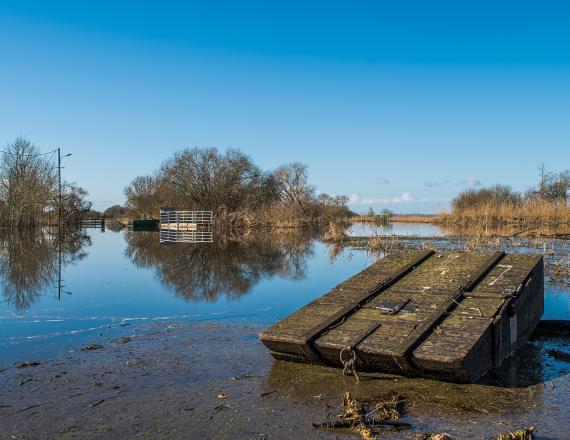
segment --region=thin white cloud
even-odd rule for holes
[[[480,186],[482,185],[481,181],[472,176],[468,176],[463,180],[457,183],[457,185],[466,185],[470,187],[475,187]]]
[[[410,202],[414,201],[414,198],[410,192],[403,192],[400,197],[397,197],[393,199],[393,202],[396,203]]]
[[[446,179],[447,180],[439,181],[425,181],[423,182],[424,186],[428,187],[429,188],[442,186],[447,185],[450,183],[450,180]]]
[[[481,186],[482,184],[480,180],[472,176],[469,176],[464,179],[456,182],[455,183],[456,186],[467,185],[465,186],[474,187]],[[438,181],[423,181],[424,186],[429,188],[445,186],[453,183],[448,179]]]
[[[381,185],[390,184],[390,181],[386,178],[382,176],[377,176],[376,179],[377,184]]]
[[[399,196],[387,198],[383,198],[365,197],[361,198],[357,196],[352,203],[358,203],[366,205],[384,204],[393,203],[404,203],[416,201],[410,192],[404,192]]]
[[[355,205],[364,205],[368,206],[372,205],[391,204],[415,203],[438,202],[447,202],[450,200],[443,198],[433,198],[429,197],[415,198],[410,192],[406,191],[401,194],[402,195],[391,197],[362,197],[355,193],[351,194],[349,197],[349,203]]]

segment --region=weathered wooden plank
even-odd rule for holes
[[[329,329],[340,324],[382,291],[386,289],[404,277],[434,254],[434,251],[427,251],[420,254],[414,259],[394,273],[391,277],[380,282],[375,286],[355,301],[349,304],[344,308],[332,315],[324,321],[318,323],[305,334],[305,351],[312,352],[320,357],[318,351],[314,351],[312,347],[313,342],[320,336]]]
[[[356,368],[360,370],[376,370],[431,377],[462,382],[475,380],[490,369],[498,365],[529,337],[539,321],[543,311],[543,266],[541,257],[522,255],[449,253],[433,255],[413,270],[408,270],[394,281],[393,277],[418,257],[418,253],[411,255],[389,256],[335,287],[329,292],[261,334],[262,340],[270,349],[273,356],[279,359],[309,362],[319,362],[341,367],[340,352],[350,346],[356,355]],[[375,288],[382,291],[380,295],[372,294]]]
[[[423,251],[398,254],[391,254],[340,284],[334,287],[330,292],[308,304],[260,334],[261,341],[273,352],[285,352],[305,357],[307,361],[318,362],[314,354],[309,351],[302,345],[306,344],[307,336],[317,325],[332,317],[336,317],[340,311],[356,302],[369,292],[388,280],[424,255]]]
[[[501,261],[468,295],[460,304],[413,353],[412,360],[425,376],[441,376],[449,373],[451,379],[458,381],[474,381],[491,369],[498,366],[522,342],[526,341],[538,323],[543,311],[543,288],[542,259],[534,256],[519,256],[507,255]],[[508,309],[505,297],[510,295],[531,277],[536,281],[528,283],[514,302],[520,310],[525,311],[519,316],[514,318],[507,313]]]
[[[408,334],[403,336],[398,347],[391,349],[389,354],[394,358],[394,362],[401,371],[409,371],[414,369],[414,364],[410,365],[410,361],[409,356],[414,349],[419,346],[438,324],[456,307],[462,296],[465,291],[474,287],[497,263],[505,254],[501,252],[488,256],[480,266],[468,265],[468,269],[461,269],[455,273],[461,273],[461,281],[465,281],[466,284],[457,288],[457,291],[450,295],[445,295],[445,299],[436,304],[436,307]],[[365,345],[367,341],[362,344],[361,352],[369,354],[361,356],[365,359],[370,358],[370,347]],[[443,276],[448,276],[447,268],[452,265],[446,262],[443,272]],[[441,267],[435,267],[430,269],[441,276]],[[461,258],[453,256],[451,260],[454,264]],[[481,259],[479,255],[471,258],[478,263]],[[464,257],[462,263],[467,266],[468,259]],[[372,334],[369,340],[373,340]]]

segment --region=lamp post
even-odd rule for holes
[[[62,211],[63,206],[62,205],[62,190],[61,169],[62,169],[61,162],[62,158],[66,157],[71,156],[71,153],[61,156],[61,149],[58,147],[57,151],[58,155],[58,179],[59,195],[58,218],[58,224],[60,233],[61,233]]]
[[[61,156],[61,150],[58,146],[57,150],[58,160],[58,183],[59,195],[58,218],[58,300],[61,300],[62,280],[61,276],[62,270],[62,207],[62,191],[61,168],[62,170],[61,162],[61,158],[71,156],[71,153]]]

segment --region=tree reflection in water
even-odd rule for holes
[[[313,239],[319,235],[318,231],[311,230],[276,232],[271,231],[253,232],[243,235],[229,234],[216,236],[213,243],[186,243],[160,244],[158,232],[134,232],[126,234],[127,247],[125,254],[137,267],[154,269],[157,277],[166,288],[187,301],[204,301],[215,302],[221,295],[231,300],[247,294],[260,280],[276,276],[287,279],[300,280],[304,278],[307,270],[307,258],[313,254]]]
[[[41,295],[50,295],[59,296],[61,288],[61,268],[84,258],[87,254],[83,247],[91,245],[91,238],[83,231],[68,231],[64,234],[60,244],[57,235],[40,229],[32,230],[0,230],[0,287],[4,301],[18,309],[28,309]]]

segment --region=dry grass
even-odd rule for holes
[[[564,225],[570,224],[570,207],[566,206],[559,206],[547,201],[535,200],[527,200],[519,205],[515,205],[507,203],[499,204],[490,203],[469,208],[457,209],[450,213],[438,215],[439,221],[450,224],[461,225],[471,225],[476,224],[488,226],[494,226],[512,224],[528,230],[542,227]]]
[[[389,219],[393,222],[408,223],[437,223],[441,222],[439,215],[434,215],[410,214],[403,214],[399,215],[394,215]]]
[[[245,210],[237,212],[228,213],[224,215],[217,214],[215,217],[217,223],[227,225],[237,225],[249,228],[263,228],[280,229],[299,228],[317,226],[325,226],[332,222],[347,225],[347,217],[342,215],[340,210],[333,212],[322,212],[320,213],[312,211],[305,213],[294,207],[283,206],[278,203],[264,206],[256,210]]]
[[[346,237],[344,232],[346,228],[346,224],[339,222],[330,221],[324,233],[324,237],[323,237],[325,241],[334,242],[341,242]]]
[[[440,216],[436,215],[410,214],[397,214],[389,216],[390,222],[411,223],[437,223],[442,221]],[[357,215],[350,218],[350,222],[355,223],[379,223],[379,216]]]

